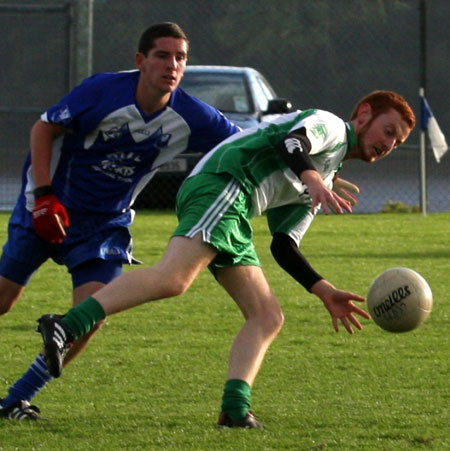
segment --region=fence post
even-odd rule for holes
[[[419,96],[420,102],[425,95],[425,90],[427,78],[426,73],[426,55],[427,57],[426,48],[426,0],[420,0],[420,33],[419,37],[420,51],[420,56],[421,84],[419,90]],[[422,215],[427,216],[427,188],[426,165],[426,149],[425,132],[421,126],[420,133],[420,204]],[[423,113],[421,110],[421,116]]]
[[[80,83],[83,79],[92,74],[93,35],[93,18],[94,0],[71,0],[72,29],[71,38],[72,55],[70,87],[72,88]]]

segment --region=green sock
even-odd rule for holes
[[[70,309],[62,319],[62,323],[72,331],[76,339],[88,333],[95,325],[106,317],[104,310],[97,300],[92,297],[89,297],[77,306]]]
[[[242,380],[233,379],[226,381],[222,401],[222,412],[224,412],[231,416],[235,420],[245,418],[250,408],[250,398],[251,388],[249,384]]]

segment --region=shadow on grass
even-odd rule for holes
[[[432,251],[416,252],[412,251],[398,252],[385,252],[381,253],[371,252],[365,252],[360,250],[353,252],[341,253],[337,253],[327,252],[326,255],[327,257],[359,259],[414,259],[421,258],[446,259],[450,259],[450,249],[441,249],[443,250]]]

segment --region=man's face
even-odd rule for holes
[[[374,162],[388,155],[392,150],[405,141],[410,134],[411,130],[407,123],[403,120],[399,112],[395,109],[391,109],[387,112],[379,115],[373,119],[369,117],[366,123],[356,132],[358,140],[355,151],[354,156],[370,163]]]
[[[148,91],[163,94],[169,93],[173,91],[178,87],[185,70],[187,59],[187,44],[185,40],[171,37],[162,37],[155,40],[155,45],[145,56],[141,53],[136,53],[136,65],[141,73],[141,81],[145,84]]]

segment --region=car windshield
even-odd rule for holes
[[[223,112],[246,113],[251,113],[253,107],[249,99],[248,90],[244,77],[239,74],[229,74],[201,72],[190,72],[186,71],[182,80],[180,87],[193,96],[215,107]]]

